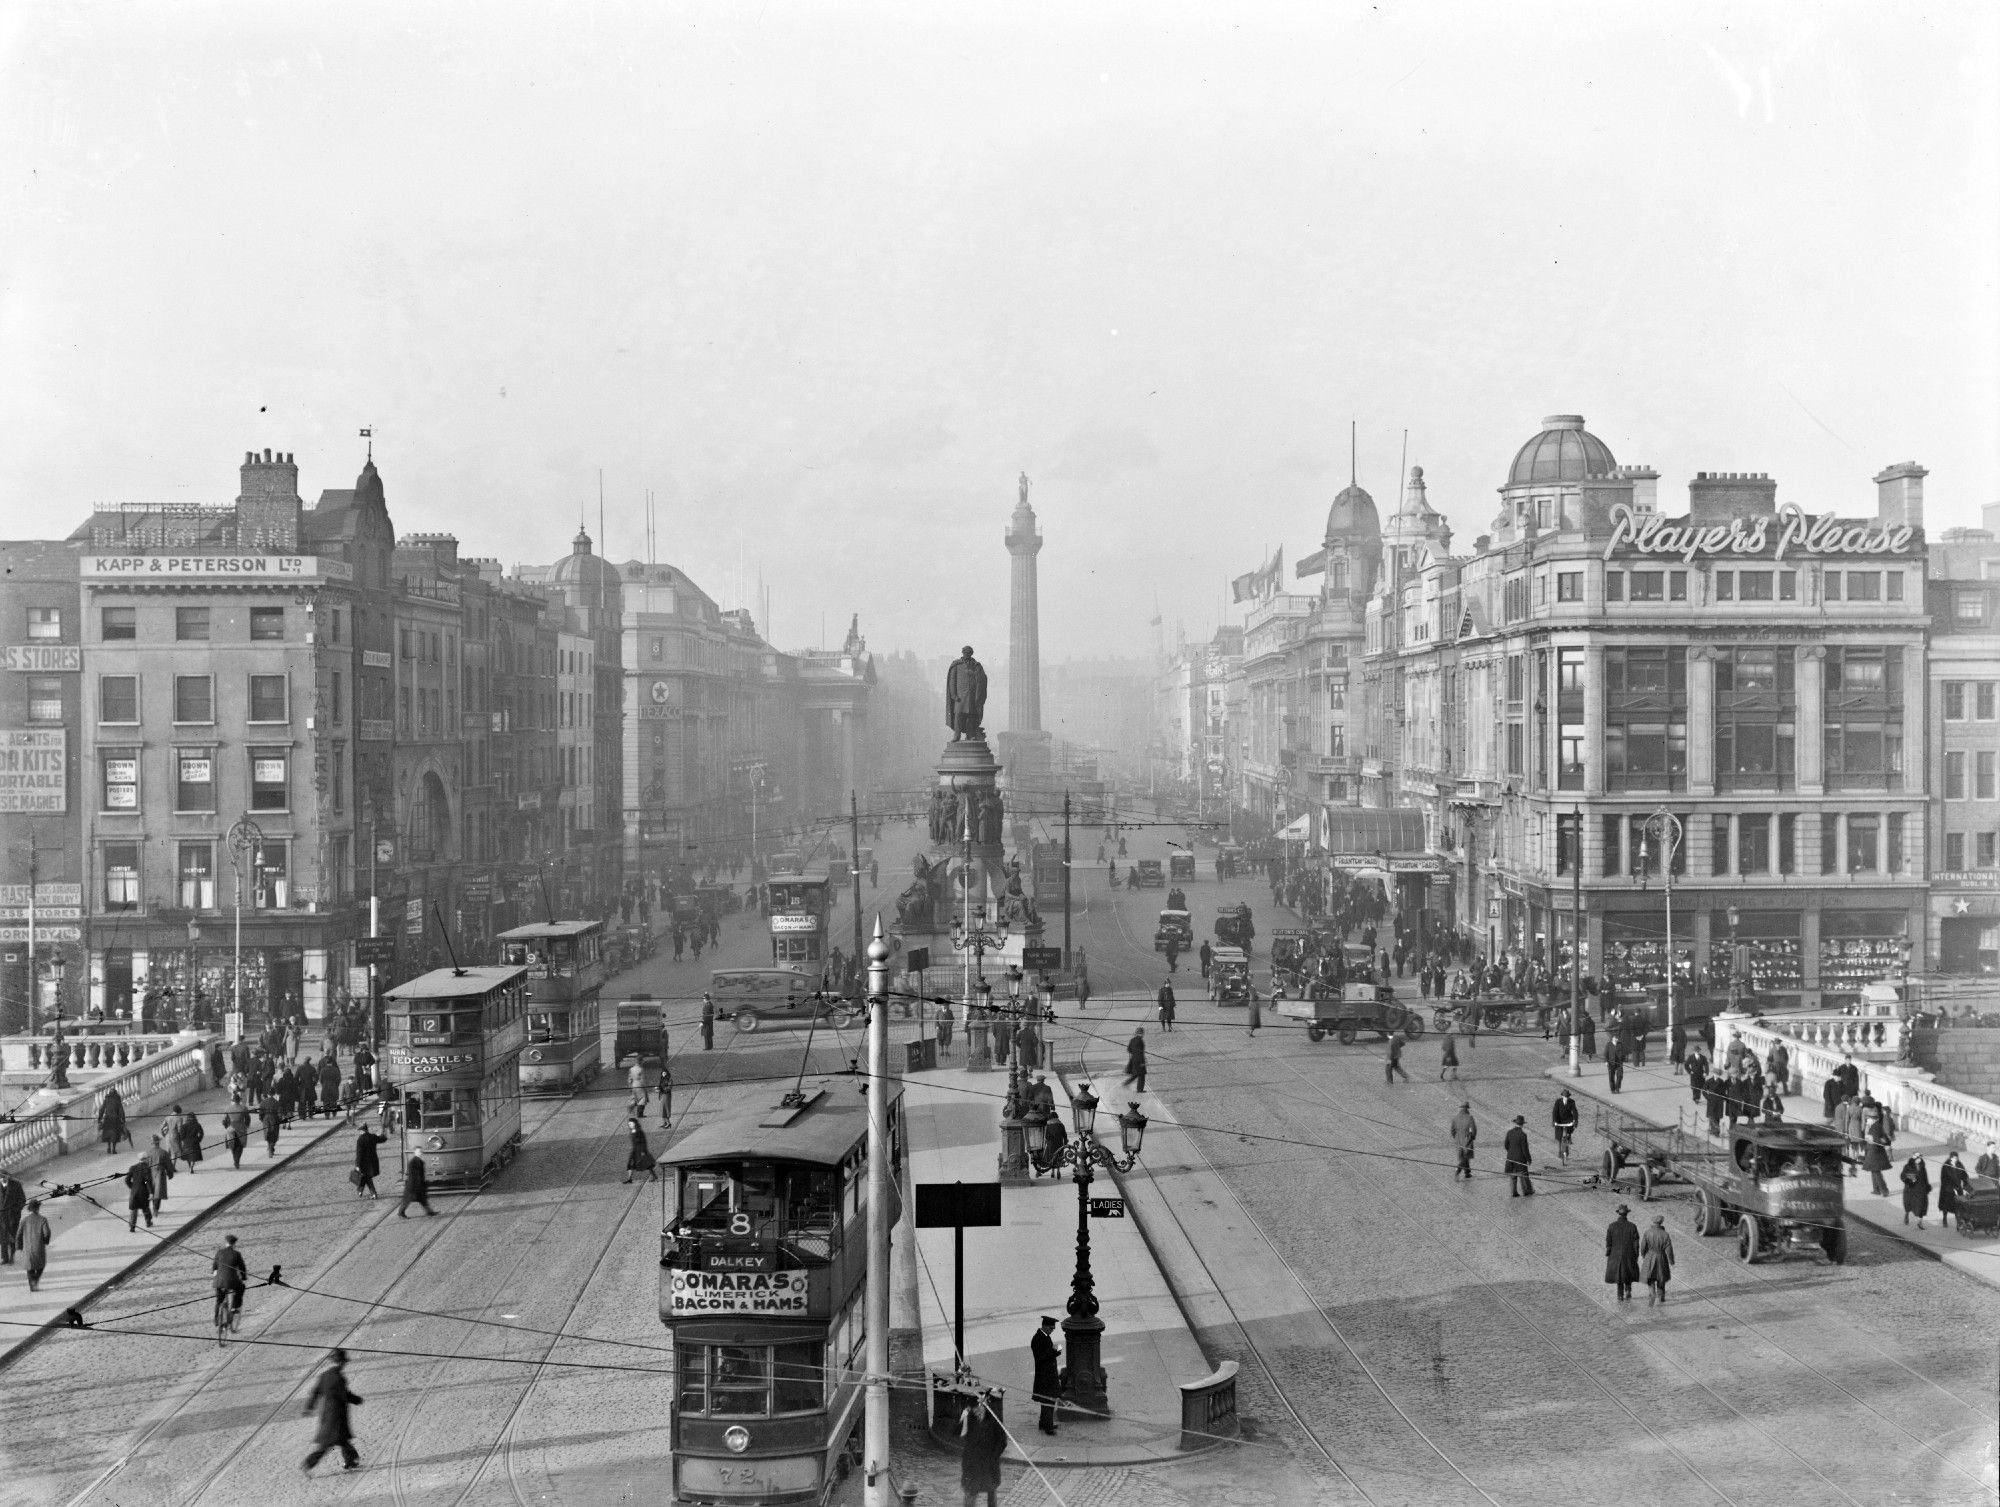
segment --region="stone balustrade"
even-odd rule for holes
[[[61,1046],[70,1072],[118,1071],[172,1048],[180,1038],[166,1033],[85,1036],[65,1034]],[[13,1036],[0,1039],[0,1071],[47,1073],[55,1068],[58,1051],[54,1036]]]
[[[1863,1090],[1891,1109],[1904,1135],[1939,1140],[1959,1150],[2000,1140],[2000,1105],[1937,1083],[1926,1070],[1893,1062],[1864,1059],[1859,1051],[1853,1051]],[[1770,1027],[1790,1023],[1796,1017],[1777,1017],[1756,1025],[1749,1017],[1724,1014],[1716,1017],[1717,1050],[1725,1050],[1732,1033],[1738,1034],[1762,1061],[1775,1043],[1784,1042],[1804,1092],[1816,1105],[1827,1081],[1852,1049],[1841,1045],[1810,1042]],[[1817,1107],[1802,1107],[1796,1117],[1818,1119]],[[1875,1024],[1878,1017],[1839,1017],[1860,1024]],[[1902,1024],[1884,1017],[1882,1024]]]
[[[1851,1052],[1857,1059],[1884,1062],[1902,1060],[1910,1024],[1898,1016],[1860,1016],[1835,1013],[1808,1013],[1766,1016],[1762,1025],[1786,1038],[1787,1042],[1828,1049],[1837,1055]]]
[[[162,1039],[162,1046],[123,1069],[21,1116],[15,1123],[0,1124],[0,1164],[17,1171],[39,1161],[69,1153],[73,1145],[94,1143],[97,1115],[107,1092],[115,1088],[120,1093],[128,1118],[154,1109],[202,1086],[206,1079],[206,1053],[211,1037],[190,1033]],[[36,1098],[48,1098],[47,1090]]]

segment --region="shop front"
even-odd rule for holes
[[[1732,947],[1744,948],[1745,983],[1761,1008],[1783,1010],[1799,1008],[1806,988],[1805,913],[1802,909],[1747,908],[1740,907],[1711,909],[1708,919],[1707,977],[1713,990],[1727,989],[1734,965]]]
[[[2000,977],[2000,869],[1934,873],[1932,877],[1931,912],[1937,926],[1936,949],[1939,970],[1947,975]]]
[[[1864,985],[1906,972],[1910,952],[1909,913],[1907,909],[1842,909],[1827,909],[1820,916],[1817,981],[1821,1008],[1836,1009],[1858,1004]]]

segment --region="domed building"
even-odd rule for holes
[[[1321,556],[1325,572],[1324,595],[1350,593],[1363,600],[1372,587],[1381,559],[1381,527],[1376,506],[1370,494],[1353,482],[1335,496],[1328,513]]]
[[[1657,474],[1646,467],[1621,467],[1607,445],[1586,429],[1583,415],[1560,414],[1543,417],[1541,430],[1519,448],[1500,489],[1503,505],[1493,524],[1495,540],[1506,545],[1530,535],[1579,527],[1582,518],[1581,495],[1587,483],[1615,479],[1631,483],[1631,504],[1640,512],[1653,512]]]

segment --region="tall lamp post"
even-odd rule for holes
[[[1650,852],[1659,854],[1663,877],[1665,904],[1666,1028],[1670,1040],[1677,1020],[1675,1005],[1675,970],[1672,905],[1674,862],[1683,838],[1683,827],[1679,818],[1662,806],[1646,818],[1640,865],[1642,887],[1650,865]]]
[[[1044,1159],[1051,1170],[1069,1165],[1077,1191],[1077,1258],[1063,1327],[1069,1364],[1064,1396],[1069,1406],[1085,1416],[1109,1416],[1107,1378],[1100,1358],[1103,1327],[1090,1264],[1089,1191],[1095,1167],[1128,1173],[1139,1159],[1147,1119],[1133,1100],[1128,1111],[1118,1117],[1123,1158],[1097,1143],[1094,1132],[1099,1101],[1086,1081],[1071,1100],[1075,1138]]]
[[[235,887],[234,922],[233,1003],[230,1035],[233,1042],[242,1039],[244,1023],[241,987],[243,870],[246,859],[254,867],[261,855],[262,830],[246,813],[230,829],[227,838],[231,853]]]
[[[1013,1026],[1010,1038],[1007,1093],[1003,1106],[1001,1124],[1002,1141],[998,1169],[1002,1179],[1026,1180],[1029,1176],[1022,1092],[1022,1074],[1019,1043],[1023,1017],[1021,1008],[1023,973],[1018,965],[1010,965],[1006,974],[1009,1013]]]
[[[1740,955],[1738,951],[1738,931],[1740,916],[1739,908],[1733,904],[1727,908],[1730,947],[1729,1006],[1732,1015],[1740,1011],[1741,978],[1738,963]]]
[[[983,1008],[990,1002],[991,985],[985,978],[983,968],[984,953],[989,950],[999,951],[1007,940],[1009,930],[1003,925],[996,929],[988,928],[983,905],[975,912],[968,898],[965,917],[954,918],[952,933],[954,949],[961,954],[967,950],[972,951],[975,961],[973,969],[966,970],[963,997],[966,1016],[968,1054],[967,1071],[984,1071],[990,1068],[990,1053],[973,1048],[974,1040],[984,1040],[985,1027],[982,1019],[979,1037],[973,1036],[974,1008]]]

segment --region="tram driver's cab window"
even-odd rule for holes
[[[453,1095],[449,1088],[408,1092],[405,1097],[405,1125],[409,1130],[450,1129],[455,1125]]]
[[[529,1012],[527,1016],[527,1040],[532,1043],[559,1043],[569,1040],[569,1017],[567,1012]]]
[[[767,1346],[690,1344],[677,1347],[677,1411],[683,1415],[719,1417],[757,1417],[818,1411],[826,1405],[823,1345],[818,1340],[806,1340]]]

